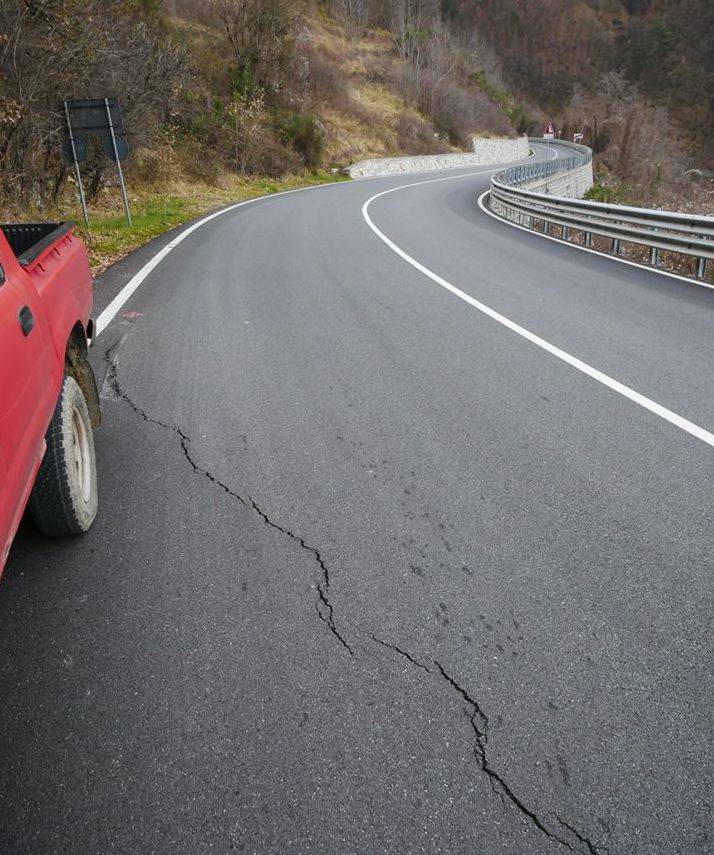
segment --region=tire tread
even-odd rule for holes
[[[67,395],[78,394],[83,397],[81,391],[72,377],[65,377],[50,425],[46,434],[46,451],[35,481],[30,501],[30,511],[38,527],[45,534],[52,537],[59,537],[80,534],[87,530],[88,526],[83,523],[72,500],[69,465],[65,448],[63,433],[63,407]]]

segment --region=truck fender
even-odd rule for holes
[[[73,328],[67,343],[65,354],[65,374],[72,376],[78,384],[85,398],[88,408],[92,426],[95,430],[101,422],[101,409],[98,389],[94,372],[88,360],[88,339],[82,324],[78,321]]]

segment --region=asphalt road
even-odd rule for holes
[[[459,173],[353,182],[267,199],[218,217],[192,234],[157,266],[97,343],[93,358],[103,381],[104,422],[97,435],[101,513],[91,533],[79,540],[50,544],[25,521],[0,584],[0,670],[3,726],[0,741],[0,853],[22,853],[534,853],[709,853],[712,849],[710,805],[712,493],[712,447],[500,325],[422,274],[369,229],[361,210],[381,190],[421,182],[373,200],[367,213],[401,251],[495,311],[699,426],[714,429],[712,292],[529,236],[490,219],[475,204],[490,175]],[[96,284],[100,309],[162,244],[160,240],[109,271]]]

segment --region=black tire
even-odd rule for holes
[[[29,505],[32,516],[42,532],[50,537],[60,537],[84,533],[90,528],[96,516],[98,504],[97,477],[92,427],[86,400],[77,382],[71,376],[65,376],[54,414],[46,435],[47,449],[34,486]]]

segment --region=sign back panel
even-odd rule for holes
[[[109,123],[104,99],[75,99],[66,101],[73,130],[90,134],[105,134],[109,132]],[[124,127],[120,107],[117,98],[108,98],[109,110],[115,134],[124,136]]]

